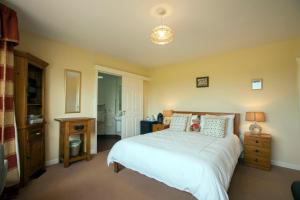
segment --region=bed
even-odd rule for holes
[[[234,133],[222,138],[207,136],[198,133],[180,132],[175,132],[168,129],[161,131],[124,139],[116,143],[111,150],[107,159],[108,164],[113,164],[115,172],[119,171],[121,165],[125,167],[162,182],[171,187],[190,193],[198,199],[203,200],[228,200],[227,191],[230,185],[230,181],[242,149],[241,143],[239,139],[239,114],[233,113],[215,113],[193,112],[182,112],[176,111],[176,113],[190,113],[200,115],[211,114],[218,115],[235,114],[234,125]]]

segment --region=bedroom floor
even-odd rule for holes
[[[117,135],[97,135],[97,151],[98,153],[101,152],[105,151],[110,150],[115,143],[121,139],[121,136]]]
[[[88,200],[100,199],[103,200],[125,200],[129,199],[144,200],[190,200],[195,199],[192,195],[169,187],[159,182],[144,176],[136,172],[126,169],[124,169],[117,174],[113,172],[112,166],[108,168],[106,162],[107,152],[101,152],[89,162],[83,161],[74,164],[67,168],[63,168],[62,164],[55,165],[48,168],[46,173],[39,178],[30,182],[26,187],[21,190],[17,199],[32,200],[53,200],[68,200],[66,199],[79,200],[83,199]],[[246,200],[261,199],[266,200],[270,199],[275,200],[287,200],[292,199],[290,188],[291,183],[295,180],[300,180],[300,172],[279,167],[275,167],[269,172],[247,167],[239,163],[233,176],[229,192],[229,196],[231,200]]]

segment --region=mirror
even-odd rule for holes
[[[81,101],[81,72],[72,70],[65,70],[65,112],[68,113],[79,113],[81,108],[80,109]]]

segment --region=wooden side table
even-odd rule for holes
[[[270,170],[271,168],[271,140],[272,138],[270,134],[263,133],[259,134],[252,134],[248,132],[246,132],[244,136],[244,144],[245,160],[245,164],[249,166],[265,170]]]
[[[160,131],[165,129],[170,127],[168,126],[170,125],[160,124],[152,124],[152,132]]]
[[[81,160],[90,160],[91,158],[90,148],[91,137],[90,137],[92,129],[94,122],[94,118],[60,118],[58,119],[54,119],[59,122],[60,122],[60,126],[59,149],[59,154],[60,162],[64,162],[64,167],[69,167],[70,163]],[[82,141],[80,147],[79,155],[74,157],[70,156],[70,145],[69,147],[70,140],[70,136],[75,136],[75,135],[80,137],[81,141]]]

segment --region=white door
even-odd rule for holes
[[[140,133],[140,122],[143,118],[143,80],[135,77],[126,76],[122,76],[122,109],[123,113],[122,120],[122,138],[125,138],[137,135],[141,134]]]

